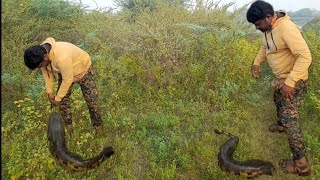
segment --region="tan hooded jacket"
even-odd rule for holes
[[[294,87],[296,82],[301,79],[306,81],[308,78],[308,69],[310,65],[312,60],[311,56],[310,51],[306,43],[301,34],[299,27],[293,23],[288,15],[284,12],[279,12],[285,14],[285,16],[278,19],[276,21],[272,26],[272,31],[264,33],[262,39],[262,45],[256,58],[253,65],[260,65],[262,61],[266,59],[276,77],[276,78],[283,79],[285,84],[291,87]]]
[[[66,42],[56,42],[54,38],[50,37],[44,41],[41,45],[47,43],[51,45],[51,49],[49,55],[49,60],[52,62],[47,66],[41,68],[45,81],[45,85],[47,93],[53,93],[53,89],[54,79],[53,72],[61,73],[62,77],[62,82],[55,98],[56,101],[60,101],[67,93],[69,89],[73,82],[79,81],[86,73],[89,69],[91,65],[91,60],[89,54],[83,50],[76,46],[70,43]]]

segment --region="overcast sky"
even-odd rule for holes
[[[304,8],[308,8],[320,10],[320,0],[264,0],[266,1],[273,5],[274,9],[277,10],[282,9],[280,10],[291,11],[289,10],[294,11]],[[114,3],[112,0],[81,0],[83,4],[87,5],[93,8],[97,7],[95,3],[96,2],[99,8],[100,7],[111,7],[115,8]],[[221,0],[221,4],[225,4],[231,2],[236,2],[235,6],[240,7],[245,4],[248,3],[252,2],[252,0]],[[75,2],[80,2],[80,0],[72,0]]]

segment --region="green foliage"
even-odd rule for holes
[[[171,179],[233,179],[218,167],[217,156],[219,146],[225,142],[226,137],[217,137],[213,132],[213,128],[224,129],[240,137],[240,142],[234,156],[242,160],[251,159],[265,159],[277,164],[278,159],[291,157],[289,148],[285,144],[287,138],[268,133],[267,127],[277,119],[270,84],[273,75],[267,63],[262,64],[261,69],[262,78],[253,79],[250,74],[250,67],[260,45],[260,36],[253,35],[249,26],[243,23],[243,7],[231,13],[227,11],[231,4],[221,5],[212,1],[205,3],[198,1],[195,7],[180,6],[182,1],[154,1],[121,1],[121,2],[152,3],[152,8],[138,8],[134,13],[124,10],[114,14],[96,11],[87,13],[77,4],[59,0],[14,0],[3,2],[2,23],[2,100],[2,178],[7,179]],[[23,65],[23,51],[28,46],[41,43],[47,36],[52,36],[58,41],[72,42],[90,53],[100,99],[101,111],[104,123],[103,135],[95,135],[86,105],[79,86],[74,84],[71,101],[75,131],[73,137],[67,136],[67,145],[70,150],[88,159],[99,152],[103,146],[109,144],[115,147],[117,153],[96,169],[77,173],[71,172],[61,168],[49,152],[46,137],[47,120],[51,112],[40,70],[30,71]],[[313,62],[309,69],[308,92],[302,101],[301,122],[307,149],[307,153],[313,173],[311,179],[319,176],[319,133],[318,123],[320,111],[319,51],[320,43],[319,33],[313,30],[309,30],[303,33],[312,54]],[[274,177],[281,179],[289,179],[293,177],[278,170]]]
[[[42,173],[44,171],[48,168],[53,168],[52,166],[53,160],[50,158],[46,149],[47,147],[47,140],[45,136],[40,136],[37,134],[31,132],[46,132],[46,123],[42,120],[45,120],[43,113],[44,110],[48,111],[50,107],[39,107],[39,104],[32,99],[28,98],[24,98],[23,100],[19,100],[14,102],[14,103],[18,109],[18,113],[15,115],[15,119],[8,119],[8,116],[4,116],[4,123],[1,130],[5,132],[2,137],[4,142],[8,144],[4,148],[3,152],[15,152],[9,155],[11,156],[5,158],[6,162],[7,162],[5,166],[9,175],[10,175],[11,179],[18,179],[24,177],[26,178],[31,177],[41,177],[43,178],[47,175]],[[33,139],[33,141],[25,141],[26,136],[29,139]]]
[[[117,5],[117,6],[122,8],[127,9],[134,11],[135,11],[140,8],[145,8],[154,9],[155,3],[155,1],[149,0],[115,0],[115,2]]]
[[[62,20],[67,21],[78,16],[80,16],[84,13],[81,9],[79,5],[73,4],[72,5],[69,1],[61,0],[31,0],[27,5],[26,3],[28,10],[28,14],[31,16],[36,16],[40,19],[46,19],[44,20],[53,19]]]
[[[304,31],[312,31],[312,30],[317,32],[317,34],[320,34],[320,13],[318,17],[316,17],[303,26],[302,29]]]
[[[320,46],[320,36],[319,31],[318,33],[316,29],[311,29],[303,34],[309,46],[310,52],[311,50],[312,59],[313,59],[309,69],[308,90],[307,97],[306,95],[305,101],[308,103],[305,103],[304,110],[308,115],[314,117],[314,119],[319,119],[320,117],[320,108],[319,110],[320,101],[319,96],[320,98],[320,83],[318,80],[320,77],[319,68],[320,70],[320,62],[317,60],[320,58],[320,54],[319,50]]]
[[[140,9],[148,9],[152,11],[156,9],[156,4],[159,3],[164,3],[167,5],[174,6],[185,5],[185,3],[189,0],[114,0],[114,1],[118,7],[122,7],[120,8],[125,9],[132,11],[136,11]]]

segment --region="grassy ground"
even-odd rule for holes
[[[297,176],[283,173],[277,164],[280,158],[291,158],[286,134],[270,134],[267,129],[270,124],[276,122],[276,112],[272,97],[270,69],[265,65],[262,69],[262,78],[254,81],[250,76],[250,67],[260,44],[260,37],[251,34],[246,26],[241,28],[236,19],[220,9],[206,12],[200,9],[191,14],[183,9],[163,6],[156,12],[143,11],[137,14],[122,14],[116,16],[97,12],[81,16],[77,14],[70,16],[71,11],[62,3],[57,9],[50,6],[59,4],[48,0],[38,1],[15,0],[6,2],[2,18],[4,36],[2,52],[3,67],[2,80],[2,117],[1,121],[2,141],[2,179],[202,179],[246,179],[242,177],[233,177],[220,170],[218,163],[219,148],[229,137],[214,134],[214,128],[227,131],[239,137],[240,141],[234,155],[237,160],[260,159],[272,162],[277,170],[273,176],[261,176],[256,179],[302,179]],[[27,46],[40,43],[49,35],[59,40],[69,41],[91,53],[100,100],[104,128],[100,135],[96,135],[90,121],[89,114],[79,86],[75,86],[71,97],[75,131],[72,137],[66,136],[68,149],[88,159],[100,152],[105,145],[112,145],[115,149],[115,154],[95,169],[81,172],[71,172],[61,167],[49,152],[47,136],[47,123],[51,110],[45,93],[43,79],[39,71],[30,72],[22,63],[23,51]],[[305,34],[314,60],[310,70],[310,87],[312,94],[308,94],[302,103],[301,114],[301,123],[305,139],[312,175],[306,179],[320,179],[319,124],[319,92],[319,35],[314,32]],[[50,9],[57,17],[42,15],[37,12],[48,12]],[[188,23],[186,27],[177,25],[181,23]]]
[[[218,136],[213,132],[213,128],[224,129],[238,136],[240,140],[234,157],[239,160],[260,159],[270,161],[274,164],[277,170],[272,177],[262,176],[256,179],[299,179],[295,176],[283,173],[277,164],[279,159],[291,157],[285,134],[272,134],[267,131],[268,125],[275,122],[276,118],[274,105],[272,101],[272,91],[265,90],[265,96],[257,98],[257,104],[253,103],[245,107],[233,105],[234,111],[226,110],[216,113],[200,102],[186,102],[182,99],[167,101],[163,104],[150,101],[144,104],[126,105],[118,107],[103,109],[104,129],[101,134],[95,135],[86,112],[78,112],[74,121],[75,131],[73,137],[67,136],[69,150],[88,158],[99,152],[106,145],[113,145],[117,153],[96,169],[82,172],[71,172],[60,167],[49,153],[45,137],[46,133],[45,126],[41,127],[44,130],[33,136],[43,145],[36,145],[41,149],[35,152],[43,152],[42,156],[46,156],[44,162],[37,162],[32,165],[41,167],[43,177],[47,179],[57,178],[62,179],[168,179],[246,179],[229,176],[218,168],[217,155],[219,148],[228,138],[222,135]],[[315,122],[306,122],[306,115],[301,120],[303,129],[311,129]],[[309,150],[311,169],[318,163]],[[8,147],[11,140],[3,138],[3,146]],[[319,174],[314,174],[310,177],[304,179],[317,179]],[[3,178],[9,179],[5,170]],[[83,101],[77,103],[84,105]]]

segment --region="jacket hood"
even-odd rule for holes
[[[49,60],[52,61],[52,59],[53,59],[55,55],[54,51],[56,44],[56,42],[54,38],[50,37],[48,38],[42,43],[41,44],[41,45],[47,43],[51,45],[51,49],[49,53]]]
[[[284,14],[284,16],[277,19],[273,25],[272,24],[272,29],[274,29],[276,27],[282,22],[286,20],[290,20],[290,18],[286,12],[284,11],[280,11],[282,10],[278,11],[275,12],[279,13]]]

